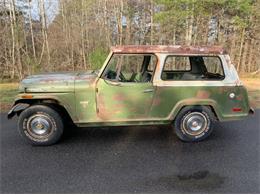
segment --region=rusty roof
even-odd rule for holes
[[[225,54],[227,53],[225,49],[223,47],[219,46],[192,46],[174,45],[124,45],[120,46],[115,46],[110,49],[115,53],[164,53],[183,54],[217,54],[215,55],[221,54]]]

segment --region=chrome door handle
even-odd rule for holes
[[[117,86],[121,86],[121,83],[113,81],[107,80],[105,80],[105,82],[111,85]]]
[[[153,89],[146,89],[142,92],[145,93],[153,92],[155,90]]]
[[[119,86],[122,84],[118,82],[111,82],[112,85]]]

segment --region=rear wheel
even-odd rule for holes
[[[47,106],[43,105],[35,105],[28,108],[21,113],[19,117],[18,124],[18,129],[22,136],[23,137],[24,137],[26,141],[33,145],[51,145],[57,142],[60,138],[63,132],[63,123],[61,118],[59,114],[53,109]]]
[[[215,121],[215,117],[210,108],[203,106],[187,106],[189,107],[184,107],[178,114],[175,120],[174,121],[174,127],[176,135],[183,141],[190,142],[194,142],[203,140],[209,136],[211,134],[213,130],[213,126]]]

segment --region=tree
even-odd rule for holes
[[[129,0],[34,0],[38,5],[38,12],[31,0],[1,0],[0,5],[0,66],[2,79],[21,79],[30,74],[45,71],[56,71],[98,69],[101,65],[109,50],[110,46],[115,45],[138,44],[160,44],[167,45],[171,44],[192,45],[221,45],[227,48],[233,62],[240,72],[254,72],[259,70],[260,58],[259,38],[260,34],[260,1],[252,0]],[[50,6],[56,2],[60,3],[57,7],[51,12]],[[32,16],[32,11],[37,11],[39,17]],[[50,20],[50,13],[54,15],[54,19]]]

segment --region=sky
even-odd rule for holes
[[[54,19],[57,14],[58,14],[59,10],[59,4],[58,0],[44,0],[45,4],[45,8],[47,20],[47,24],[50,24]],[[32,0],[32,11],[31,9],[32,18],[36,20],[39,20],[39,10],[38,6],[39,0]]]
[[[42,0],[44,1],[46,17],[47,19],[47,24],[49,24],[53,21],[55,17],[59,12],[59,0]],[[29,1],[25,0],[15,0],[14,3],[15,1],[16,8],[22,11],[25,17],[25,19],[27,18],[28,20],[29,13],[30,9],[29,11],[28,6],[29,6],[27,2]],[[38,20],[40,19],[39,8],[38,3],[39,5],[39,0],[31,0],[32,9],[31,9],[31,13],[33,20]],[[0,0],[0,7],[4,5],[10,9],[11,5],[11,0]]]

